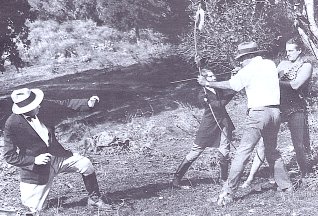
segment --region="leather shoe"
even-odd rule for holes
[[[176,188],[181,188],[182,184],[181,185],[181,180],[177,178],[174,178],[172,182],[172,186]]]
[[[294,190],[293,186],[290,186],[290,187],[282,189],[283,188],[278,187],[277,190],[279,192],[286,192],[290,193],[294,191]]]
[[[233,196],[230,194],[226,192],[222,192],[219,196],[217,202],[218,205],[220,206],[224,206],[232,202],[233,202]]]
[[[96,207],[100,209],[108,210],[108,211],[112,210],[112,206],[111,205],[106,203],[100,198],[99,198],[96,200],[93,199],[89,197],[87,202],[88,206]]]

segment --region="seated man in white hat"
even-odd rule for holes
[[[23,88],[12,92],[11,97],[13,103],[12,110],[13,114],[7,119],[4,130],[4,158],[9,164],[20,167],[20,184],[21,200],[23,204],[29,208],[32,214],[38,215],[44,205],[53,182],[53,178],[60,173],[64,172],[68,173],[75,172],[82,174],[85,186],[88,192],[88,204],[99,208],[110,209],[110,205],[103,202],[96,177],[94,167],[89,159],[76,153],[64,149],[62,145],[57,140],[55,136],[54,129],[47,126],[38,116],[40,105],[44,97],[44,93],[39,89],[33,89]],[[98,96],[93,96],[88,100],[82,99],[66,100],[61,104],[71,108],[81,110],[89,109],[95,105],[95,102],[99,100]]]

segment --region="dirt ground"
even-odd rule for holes
[[[49,196],[48,207],[44,210],[43,215],[118,215],[122,216],[139,215],[151,216],[162,215],[194,215],[198,216],[213,215],[225,215],[229,216],[240,215],[318,215],[317,188],[317,174],[313,175],[311,187],[301,188],[291,193],[277,192],[275,188],[266,186],[267,180],[266,166],[263,166],[257,176],[252,188],[239,190],[235,197],[235,202],[227,207],[219,207],[213,201],[222,187],[217,180],[218,172],[217,168],[209,166],[214,150],[209,148],[195,163],[184,178],[184,183],[192,187],[180,190],[172,188],[171,183],[173,173],[191,146],[202,112],[200,104],[197,98],[198,86],[192,81],[171,86],[170,82],[196,76],[196,71],[186,64],[180,64],[178,59],[172,58],[153,63],[135,65],[108,73],[102,70],[93,70],[41,81],[33,81],[22,86],[42,88],[49,99],[84,98],[96,94],[102,99],[97,108],[91,113],[58,113],[59,117],[47,108],[42,107],[42,111],[57,119],[60,139],[66,147],[84,154],[85,150],[84,140],[106,131],[116,133],[122,140],[115,145],[101,146],[97,151],[86,151],[86,155],[94,162],[101,189],[106,199],[111,199],[114,209],[110,212],[86,207],[86,193],[80,176],[75,174],[61,174],[55,181]],[[2,160],[0,167],[0,215],[14,215],[25,210],[19,199],[19,177],[17,169],[8,165]],[[236,127],[233,145],[237,147],[241,134],[246,107],[243,95],[239,95],[226,107]],[[296,180],[298,175],[289,135],[283,124],[279,138],[279,145],[289,169],[291,177]],[[11,103],[8,97],[13,88],[2,86],[1,91],[0,111],[2,127],[6,118],[10,113]],[[310,118],[315,119],[318,113],[312,112]],[[125,140],[129,141],[129,146],[121,145]],[[313,141],[317,133],[311,133]],[[0,149],[4,138],[0,137]],[[243,179],[247,178],[245,172]]]
[[[92,70],[38,81],[34,80],[14,87],[12,85],[3,85],[0,89],[0,117],[1,115],[0,124],[2,127],[10,111],[12,103],[9,96],[12,90],[20,87],[39,88],[44,91],[46,99],[56,99],[61,100],[71,98],[88,98],[93,95],[98,95],[101,101],[95,110],[99,115],[82,119],[88,122],[103,123],[106,121],[125,121],[127,115],[151,113],[156,114],[163,111],[176,108],[178,102],[188,103],[194,105],[198,105],[197,94],[197,86],[195,80],[189,82],[185,82],[178,85],[169,83],[173,81],[197,76],[197,72],[189,65],[176,57],[173,57],[146,64],[137,64],[127,67],[111,71],[107,70]],[[56,118],[65,119],[67,116],[62,115],[53,117]],[[42,111],[50,115],[50,111],[43,107]],[[26,79],[21,76],[20,80]]]

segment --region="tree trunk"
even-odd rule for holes
[[[140,29],[138,25],[135,27],[135,29],[136,43],[139,44],[140,38]]]
[[[318,28],[314,18],[315,17],[314,8],[314,0],[305,0],[301,1],[296,1],[294,6],[295,18],[295,22],[298,32],[300,35],[304,43],[311,51],[314,56],[318,59]]]
[[[307,47],[311,50],[313,54],[316,58],[318,61],[318,49],[317,45],[313,43],[313,42],[308,36],[302,28],[298,27],[297,29],[302,39],[302,40]]]
[[[315,21],[314,14],[315,16],[314,9],[314,0],[304,0],[305,8],[307,14],[307,18],[309,22],[309,26],[311,31],[315,36],[317,39],[318,37],[318,29],[317,25]]]

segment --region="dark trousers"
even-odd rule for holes
[[[297,112],[290,114],[288,117],[288,125],[291,135],[292,141],[296,154],[296,159],[301,172],[303,177],[308,171],[309,167],[309,162],[308,157],[310,153],[310,141],[308,125],[307,121],[307,114],[303,112]]]

